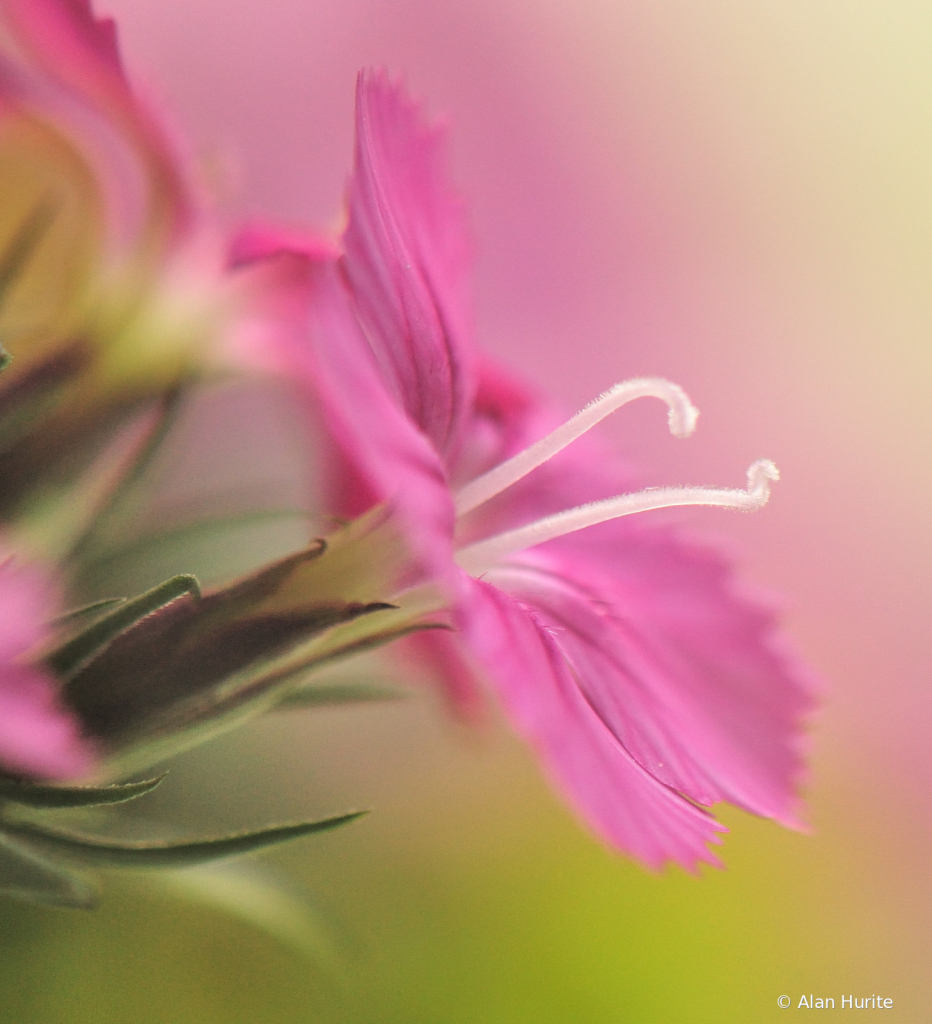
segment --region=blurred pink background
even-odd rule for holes
[[[789,628],[832,687],[815,735],[812,838],[787,896],[801,911],[825,901],[834,908],[828,944],[845,935],[871,992],[883,983],[917,1004],[930,993],[921,975],[932,889],[926,866],[930,834],[932,609],[932,287],[932,6],[920,0],[802,2],[558,0],[107,0],[98,6],[118,16],[129,69],[159,95],[194,154],[211,169],[227,217],[256,214],[326,226],[339,217],[351,155],[352,95],[357,68],[373,63],[401,72],[432,112],[450,117],[452,174],[470,204],[476,251],[475,292],[479,340],[574,409],[617,380],[643,374],[666,375],[684,386],[703,413],[696,436],[687,442],[671,440],[651,403],[619,413],[603,429],[644,467],[649,482],[741,485],[749,462],[770,456],[784,473],[767,509],[753,517],[697,510],[688,519],[743,541],[745,576],[790,598]]]

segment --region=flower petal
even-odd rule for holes
[[[46,573],[38,566],[19,563],[7,548],[0,552],[0,767],[8,771],[50,778],[72,778],[88,773],[93,761],[91,750],[81,739],[76,721],[59,702],[55,681],[46,669],[23,662],[24,657],[46,639],[48,619],[55,599],[54,587]]]
[[[719,841],[716,834],[727,829],[645,771],[631,756],[584,697],[551,630],[536,612],[487,583],[472,581],[470,598],[462,613],[465,638],[482,661],[512,723],[537,752],[557,788],[606,842],[656,870],[671,860],[693,871],[700,862],[718,863],[705,844]]]
[[[489,705],[481,671],[477,671],[476,662],[465,648],[456,632],[444,630],[432,630],[412,634],[395,647],[402,659],[401,670],[405,668],[405,662],[411,662],[431,680],[436,680],[450,712],[462,722],[477,725],[487,718]]]
[[[93,759],[89,748],[81,738],[75,721],[58,702],[53,681],[47,674],[34,667],[4,663],[0,667],[0,766],[7,770],[32,776],[54,779],[69,779],[86,775],[93,766]]]
[[[466,297],[467,244],[460,203],[450,194],[443,167],[442,134],[426,125],[420,110],[383,72],[363,72],[358,79],[356,98],[356,149],[354,170],[349,192],[349,220],[344,239],[346,253],[342,266],[356,303],[358,315],[383,380],[400,405],[442,454],[454,450],[474,387]]]
[[[661,781],[705,806],[723,800],[790,825],[798,825],[796,788],[803,773],[803,724],[814,708],[818,684],[778,633],[775,612],[764,602],[736,586],[730,560],[707,540],[697,540],[653,516],[628,518],[592,527],[515,558],[486,577],[532,607],[554,636],[589,703],[635,759]],[[473,514],[460,530],[461,541],[469,541],[572,506],[634,489],[632,472],[590,435],[581,439]],[[527,446],[555,426],[555,417],[505,371],[482,366],[474,421],[486,431],[485,447],[502,459]],[[473,441],[463,447],[464,456],[477,449]]]
[[[277,257],[289,260],[294,282],[302,274],[306,313],[294,330],[282,330],[278,337],[284,366],[309,401],[334,444],[324,471],[331,492],[329,506],[338,515],[353,519],[377,505],[388,505],[400,530],[415,556],[416,567],[409,584],[427,578],[442,582],[455,580],[452,556],[453,506],[442,462],[433,447],[390,396],[375,365],[335,263],[291,255]]]
[[[658,780],[705,806],[724,800],[789,825],[798,825],[796,788],[802,773],[802,723],[813,707],[813,681],[777,640],[773,615],[760,604],[734,591],[729,565],[707,547],[687,542],[670,529],[632,528],[614,526],[570,551],[555,544],[545,553],[524,556],[490,574],[490,579],[533,608],[553,637],[587,702],[635,760]]]
[[[243,227],[231,240],[227,261],[231,294],[238,314],[220,341],[221,357],[239,369],[273,373],[290,378],[295,377],[294,368],[307,362],[309,306],[313,268],[319,264],[336,260],[340,252],[331,241],[300,231],[294,231],[263,222],[253,222]],[[307,392],[308,379],[306,366],[300,373],[302,390]]]
[[[43,642],[47,635],[46,623],[56,602],[57,595],[48,574],[35,564],[22,564],[4,544],[0,549],[0,665],[10,662]]]

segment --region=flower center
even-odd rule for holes
[[[762,459],[753,463],[747,473],[747,488],[672,487],[652,488],[585,504],[465,546],[458,551],[456,558],[459,565],[472,574],[479,573],[507,556],[586,527],[634,513],[659,508],[692,505],[707,505],[751,511],[761,508],[769,498],[770,482],[779,479],[779,472],[771,461]],[[688,437],[694,429],[698,413],[683,390],[676,385],[660,378],[646,378],[619,383],[550,434],[463,487],[456,497],[457,516],[463,516],[514,484],[585,433],[604,418],[627,403],[641,397],[658,397],[668,405],[670,430],[677,437]]]

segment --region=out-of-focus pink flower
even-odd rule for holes
[[[93,167],[96,183],[108,208],[108,230],[125,234],[122,241],[139,247],[160,247],[187,229],[196,215],[196,206],[188,180],[162,124],[130,86],[122,69],[113,19],[95,17],[88,0],[3,0],[0,7],[5,32],[1,66],[0,89],[9,117],[18,116],[46,122],[47,127],[60,133]]]
[[[467,249],[461,211],[442,174],[441,133],[425,125],[418,107],[382,74],[363,74],[358,84],[356,153],[342,257],[327,260],[313,244],[304,249],[264,241],[289,295],[310,297],[310,338],[304,321],[278,333],[278,353],[284,365],[314,395],[333,441],[331,495],[334,512],[353,516],[378,503],[389,503],[416,556],[412,581],[426,576],[446,587],[460,630],[458,637],[423,640],[459,703],[475,697],[470,663],[480,663],[515,726],[536,750],[555,784],[604,840],[655,868],[671,859],[687,867],[715,859],[706,848],[724,828],[701,807],[724,800],[790,825],[796,824],[796,788],[801,772],[800,727],[812,704],[810,676],[783,647],[770,612],[735,588],[727,560],[708,546],[665,527],[616,518],[631,511],[687,503],[759,508],[776,471],[768,462],[751,466],[748,491],[676,488],[609,497],[630,488],[629,475],[588,437],[563,450],[606,412],[635,397],[653,395],[668,401],[674,432],[689,434],[696,413],[678,387],[651,379],[620,385],[563,427],[529,391],[472,349],[466,298]]]
[[[8,772],[50,779],[69,779],[87,774],[93,766],[94,759],[90,747],[81,739],[77,723],[59,701],[56,683],[48,671],[29,658],[48,640],[48,622],[55,608],[55,589],[47,573],[37,565],[20,563],[4,544],[0,552],[0,768]]]
[[[14,357],[6,382],[53,364],[65,354],[77,365],[66,381],[71,391],[59,399],[60,416],[78,417],[160,391],[209,357],[228,328],[232,304],[224,277],[224,243],[210,222],[204,197],[154,107],[129,82],[121,66],[113,21],[94,16],[89,0],[0,0],[0,185],[4,198],[0,218],[0,252],[4,261],[3,301],[0,312],[3,341]]]

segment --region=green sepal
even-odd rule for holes
[[[357,701],[394,699],[404,695],[401,691],[358,684],[353,685],[337,684],[331,687],[310,685],[302,686],[300,681],[309,674],[331,663],[353,655],[367,652],[416,633],[437,630],[451,630],[447,624],[434,622],[419,622],[398,627],[376,628],[364,635],[346,633],[340,642],[332,641],[325,647],[308,644],[289,660],[274,664],[266,674],[250,681],[250,688],[289,687],[269,710],[283,710],[300,707]],[[401,609],[379,610],[382,617],[404,613]],[[339,636],[344,627],[339,625],[332,632],[331,637]],[[328,689],[335,699],[327,699],[324,695]],[[314,693],[320,693],[322,700],[315,699]],[[372,621],[377,621],[381,616],[375,614]],[[345,699],[338,699],[341,691]],[[353,627],[355,622],[346,625]]]
[[[159,715],[149,718],[145,734],[130,735],[129,742],[118,733],[109,762],[112,769],[125,774],[134,773],[225,732],[253,717],[274,710],[290,690],[301,687],[306,677],[316,669],[348,654],[368,650],[422,629],[449,629],[444,624],[417,623],[400,627],[389,624],[422,612],[374,605],[347,616],[344,622],[331,625],[316,638],[292,648],[282,655],[248,666],[241,671],[227,676],[209,690],[165,707]],[[84,706],[78,701],[79,712]]]
[[[342,585],[335,578],[348,562],[347,541],[341,534],[332,545],[322,539],[227,586],[189,594],[183,593],[192,577],[181,577],[114,610],[53,653],[49,664],[66,678],[63,697],[110,760],[110,769],[131,774],[204,738],[202,726],[210,734],[224,726],[216,720],[266,696],[262,685],[251,685],[285,654],[352,621],[384,614],[393,607],[379,600],[358,600],[370,594],[358,586],[349,598],[341,597]],[[180,598],[158,607],[167,598],[179,594]],[[261,713],[269,706],[267,702],[250,713]],[[181,581],[172,594],[164,589]],[[155,605],[150,613],[132,621]]]
[[[0,344],[0,373],[7,369],[12,361],[12,354],[10,353]]]
[[[445,621],[437,621],[436,615],[441,614],[447,602],[445,596],[431,584],[409,589],[395,598],[392,606],[381,609],[366,617],[354,619],[338,625],[320,636],[314,637],[268,666],[267,672],[293,685],[300,681],[300,675],[353,655],[367,652],[417,632],[433,630],[452,630],[451,625]]]
[[[379,629],[372,629],[367,634],[352,636],[348,632],[342,637],[335,629],[326,650],[320,650],[307,659],[304,669],[319,668],[331,662],[377,649],[395,641],[420,632],[437,631],[452,631],[452,627],[445,623],[433,621],[419,621],[409,624]],[[394,607],[385,611],[404,613],[404,609]]]
[[[0,801],[8,801],[25,806],[44,809],[89,807],[118,804],[134,800],[151,792],[158,787],[167,776],[166,774],[142,781],[101,787],[62,787],[42,785],[8,779],[0,779]]]
[[[4,831],[0,831],[0,892],[19,899],[39,903],[85,909],[91,909],[97,902],[97,892],[93,885],[81,875],[45,857],[30,846],[15,839]]]
[[[271,711],[287,711],[354,704],[390,701],[402,699],[408,695],[405,691],[392,688],[360,683],[344,683],[338,684],[307,686],[286,693]]]
[[[440,628],[426,619],[444,606],[446,597],[433,587],[409,588],[400,595],[397,607],[378,598],[396,592],[407,565],[405,550],[384,510],[379,509],[335,532],[228,585],[181,596],[112,634],[137,614],[139,598],[113,610],[53,653],[51,665],[66,676],[62,696],[106,758],[110,772],[131,775],[274,707],[287,690],[302,685],[309,670],[330,661],[383,644],[421,628]],[[157,589],[157,605],[167,596]]]
[[[181,842],[118,841],[103,839],[75,832],[52,829],[30,822],[5,822],[3,829],[39,844],[58,854],[69,856],[97,865],[137,868],[173,868],[197,865],[229,857],[253,853],[290,840],[333,829],[361,817],[367,811],[357,811],[317,821],[283,825],[210,839]]]
[[[412,617],[424,613],[415,601],[412,609],[398,607],[382,611],[372,616],[369,622],[351,622],[337,627],[320,641],[311,641],[286,658],[274,663],[265,674],[250,681],[250,688],[267,690],[279,694],[268,707],[269,711],[285,711],[303,708],[367,701],[391,700],[406,696],[406,692],[366,684],[302,685],[302,679],[331,663],[353,655],[367,652],[416,633],[437,630],[451,631],[449,624],[433,621],[404,622]]]
[[[184,574],[169,579],[136,598],[124,602],[76,636],[60,646],[45,659],[49,667],[61,677],[67,678],[76,674],[96,657],[117,637],[148,616],[179,598],[189,594],[196,598],[200,597],[200,586],[196,577]]]

